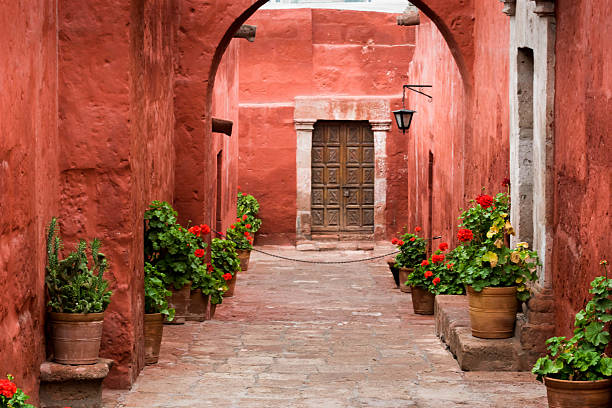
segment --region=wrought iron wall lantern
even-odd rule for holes
[[[423,95],[432,100],[432,97],[418,90],[412,88],[431,88],[433,85],[403,85],[402,105],[402,109],[393,111],[398,128],[404,133],[409,129],[412,119],[413,115],[417,111],[406,109],[405,106],[405,90],[408,89],[415,92]]]

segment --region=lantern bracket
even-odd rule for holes
[[[403,85],[403,93],[402,100],[403,108],[405,105],[405,90],[408,89],[412,91],[423,95],[429,98],[430,100],[433,97],[419,90],[412,88],[430,88],[433,86],[431,85]]]

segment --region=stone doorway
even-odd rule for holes
[[[355,239],[371,239],[374,231],[374,143],[373,134],[368,122],[360,121],[317,121],[314,126],[312,146],[312,192],[311,197],[312,233],[324,237],[337,237],[341,240],[348,238]]]

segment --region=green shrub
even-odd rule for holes
[[[48,227],[47,244],[47,250],[46,283],[50,299],[48,304],[53,312],[68,313],[99,313],[105,311],[110,301],[112,293],[108,288],[108,282],[104,279],[103,275],[108,266],[106,258],[99,250],[101,245],[99,239],[94,239],[90,244],[90,252],[93,266],[90,270],[87,254],[87,243],[83,239],[79,243],[76,250],[72,252],[64,259],[59,260],[62,241],[56,233],[57,219],[53,217]]]
[[[252,233],[257,232],[261,227],[262,221],[257,217],[260,207],[260,205],[256,199],[252,195],[248,195],[244,193],[238,192],[237,201],[237,216],[240,221],[243,222],[247,230]]]
[[[397,254],[395,259],[396,263],[396,267],[415,268],[419,265],[422,260],[426,258],[426,250],[427,244],[425,239],[416,234],[421,231],[421,227],[415,227],[415,233],[406,233],[399,238],[393,238],[391,243],[398,246],[400,253]]]
[[[149,314],[160,313],[166,316],[169,321],[173,320],[175,312],[175,309],[169,307],[168,298],[172,293],[167,289],[163,281],[165,277],[163,273],[159,272],[156,267],[147,262],[145,263],[144,284],[145,306],[145,313]]]

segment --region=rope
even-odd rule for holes
[[[301,259],[292,258],[270,253],[260,250],[254,248],[254,246],[251,250],[268,256],[276,258],[295,262],[313,264],[344,264],[364,262],[375,260],[387,257],[402,252],[396,250],[396,251],[382,255],[359,259],[342,261],[313,261]],[[213,229],[210,230],[225,239],[234,242],[239,249],[249,249],[247,248],[241,248],[239,243],[230,239],[224,234]],[[431,239],[439,239],[442,237],[434,237]]]

